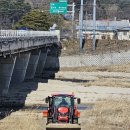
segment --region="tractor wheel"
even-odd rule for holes
[[[69,122],[71,124],[73,124],[73,117],[70,117]]]
[[[74,118],[73,120],[73,124],[78,124],[78,118]]]
[[[47,124],[52,123],[52,119],[48,119],[47,121],[49,123]]]

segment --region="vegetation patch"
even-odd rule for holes
[[[116,101],[112,100],[100,101],[96,103],[94,108],[90,110],[86,110],[81,113],[82,119],[87,119],[82,122],[83,130],[115,130],[129,130],[130,128],[130,102],[126,100],[121,99],[121,100]],[[87,123],[84,123],[85,122]]]
[[[116,65],[102,66],[92,66],[88,67],[90,66],[80,67],[66,67],[59,69],[62,71],[66,71],[81,72],[100,72],[98,71],[103,72],[121,72],[130,73],[130,64],[119,64],[121,65]]]

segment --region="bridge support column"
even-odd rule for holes
[[[53,70],[58,71],[59,69],[59,58],[54,56],[51,56],[51,55],[47,57],[46,63],[43,71],[46,70]]]
[[[41,52],[41,50],[35,50],[31,52],[30,58],[27,69],[26,73],[25,80],[29,80],[34,78],[36,70],[38,63]]]
[[[47,49],[42,49],[41,52],[38,63],[35,75],[37,77],[41,77],[42,76],[42,72],[45,65],[48,53],[49,50]]]
[[[54,78],[55,77],[55,73],[59,70],[59,61],[58,52],[58,48],[53,48],[55,47],[51,48],[48,54],[46,62],[42,73],[42,77],[45,78]]]
[[[9,88],[11,79],[15,64],[16,58],[17,57],[12,58],[9,57],[5,58],[0,58],[0,95],[7,95]]]
[[[30,53],[23,53],[18,56],[17,57],[14,69],[12,77],[11,84],[23,82],[24,81],[26,72],[30,57]]]

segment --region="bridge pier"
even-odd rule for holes
[[[24,81],[26,72],[30,57],[30,53],[24,53],[20,54],[19,56],[17,56],[15,65],[14,70],[12,76],[11,84],[18,83],[20,83]]]
[[[42,72],[42,77],[45,78],[54,78],[55,77],[55,73],[59,70],[59,65],[60,67],[59,63],[58,50],[58,49],[53,47],[51,48],[50,49],[50,50],[48,54],[46,62]]]
[[[47,58],[43,72],[45,70],[53,70],[58,71],[59,69],[59,58],[57,56],[53,55],[48,55]]]
[[[16,57],[12,58],[14,57],[8,57],[6,58],[0,57],[0,95],[7,95],[9,89],[10,83],[12,76],[12,75],[14,68],[16,60]]]
[[[48,56],[49,49],[41,49],[41,52],[38,63],[35,75],[35,77],[41,77],[42,75],[43,70],[47,59],[47,54]]]
[[[27,69],[26,73],[25,80],[30,80],[34,78],[36,70],[38,64],[39,58],[41,54],[41,50],[33,50],[31,53],[30,58]]]

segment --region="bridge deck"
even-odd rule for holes
[[[13,54],[18,52],[22,52],[45,46],[49,46],[55,44],[57,44],[59,40],[59,31],[55,30],[57,31],[51,31],[53,32],[47,31],[34,31],[18,30],[0,30],[0,56],[4,54],[4,55]]]

